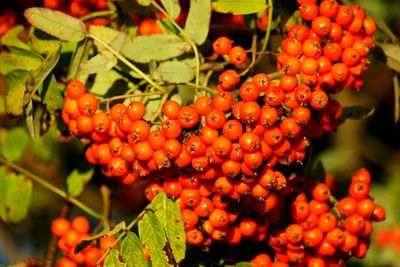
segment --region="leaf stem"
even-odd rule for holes
[[[97,267],[105,258],[110,252],[122,239],[138,222],[148,211],[148,209],[144,208],[139,215],[135,217],[130,224],[126,227],[125,231],[123,231],[111,245],[103,254],[99,259],[96,264]]]
[[[171,19],[169,15],[160,5],[155,2],[157,1],[152,1],[152,5],[166,17],[171,23],[180,33],[183,37],[191,46],[192,47],[196,62],[196,68],[195,83],[196,87],[199,86],[200,66],[200,59],[198,50],[196,44],[187,36],[186,32],[182,28],[175,20]]]
[[[271,29],[272,25],[273,9],[273,0],[268,0],[268,18],[267,27],[264,39],[262,45],[261,49],[259,52],[261,55],[257,58],[256,63],[256,64],[260,61],[261,57],[262,53],[266,50],[270,37]]]
[[[212,94],[216,94],[217,92],[216,90],[205,86],[197,85],[191,82],[186,82],[185,84],[189,86],[196,88],[194,89],[199,89],[210,93]]]
[[[107,17],[109,16],[113,18],[116,14],[114,10],[101,10],[103,11],[99,11],[90,13],[87,15],[80,18],[83,21],[87,21],[95,18],[102,17]]]
[[[96,41],[102,45],[111,52],[122,62],[130,68],[135,72],[137,73],[151,85],[155,88],[161,91],[164,91],[164,88],[163,88],[157,84],[151,79],[143,72],[137,67],[133,64],[127,59],[102,40],[96,36],[87,33],[86,37],[90,38]]]
[[[0,156],[0,163],[2,163],[10,167],[16,171],[28,177],[39,184],[63,198],[70,202],[93,217],[97,219],[101,219],[102,215],[86,205],[75,198],[70,196],[64,191],[50,183],[46,181],[34,174],[22,167]]]

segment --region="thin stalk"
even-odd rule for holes
[[[195,81],[196,87],[199,86],[200,66],[200,59],[198,50],[196,44],[188,37],[186,33],[176,21],[170,18],[169,14],[159,5],[155,2],[157,1],[152,1],[152,5],[166,17],[171,23],[180,33],[183,37],[191,46],[192,47],[196,62],[196,74]]]
[[[144,208],[141,212],[126,228],[125,231],[123,231],[111,245],[103,254],[99,259],[96,264],[97,267],[105,258],[110,252],[122,239],[138,222],[148,211],[148,209]]]
[[[90,13],[87,15],[80,18],[83,21],[87,21],[95,18],[102,17],[114,17],[116,14],[114,10],[102,10],[104,11],[99,11]]]
[[[245,75],[252,69],[256,62],[257,44],[257,34],[254,33],[253,35],[251,47],[250,52],[251,50],[252,57],[251,62],[247,68],[239,74],[239,76],[243,76]]]
[[[217,91],[211,88],[205,86],[197,85],[191,82],[186,82],[185,84],[189,86],[194,87],[196,89],[198,89],[208,92],[212,94],[216,94]]]
[[[93,217],[98,219],[102,219],[102,215],[86,205],[75,198],[70,196],[64,191],[34,174],[22,167],[14,163],[9,161],[2,157],[0,157],[0,163],[2,163],[10,167],[16,171],[28,177],[34,181],[39,184],[63,198],[70,202]]]
[[[98,42],[102,45],[112,53],[114,54],[114,56],[130,68],[137,73],[151,85],[155,88],[161,91],[165,90],[163,88],[157,84],[151,79],[143,72],[137,67],[133,64],[127,59],[119,53],[106,43],[97,37],[87,33],[86,37],[90,38]]]
[[[162,111],[163,106],[165,102],[166,102],[168,98],[170,93],[173,90],[171,90],[167,92],[163,94],[163,95],[158,106],[156,111],[152,117],[149,121],[151,122],[149,123],[154,123],[155,121],[161,113]]]
[[[268,0],[268,22],[266,31],[264,39],[262,45],[261,50],[258,52],[262,54],[266,49],[270,38],[271,29],[273,13],[273,0]],[[257,64],[261,58],[261,56],[259,56],[256,61]]]

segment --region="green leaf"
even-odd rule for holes
[[[237,15],[245,15],[250,14],[257,13],[264,10],[267,6],[266,1],[264,0],[217,0],[219,1],[212,2],[212,6],[214,10],[215,11],[221,13],[231,13]]]
[[[82,21],[78,19],[61,12],[45,8],[33,7],[35,8],[29,8],[24,11],[24,15],[31,25],[49,34],[62,40],[69,41],[79,41],[85,38],[86,30],[86,26]]]
[[[4,144],[1,149],[1,151],[5,158],[6,158],[11,161],[15,161],[21,158],[25,149],[30,142],[30,138],[27,132],[23,128],[19,127],[14,127],[9,131]]]
[[[289,28],[296,24],[302,24],[302,20],[303,21],[299,11],[297,9],[289,18],[286,22],[285,25],[285,29],[288,30],[289,30]]]
[[[120,256],[120,254],[118,250],[114,249],[112,249],[109,254],[106,258],[104,264],[104,266],[111,267],[118,267],[127,266],[126,263],[121,262],[119,258]]]
[[[31,150],[34,157],[40,160],[44,163],[49,163],[54,159],[54,155],[56,151],[58,143],[58,139],[60,135],[60,131],[56,128],[58,127],[52,126],[54,127],[50,127],[48,131],[43,135],[39,138],[35,139],[30,147]]]
[[[31,71],[37,69],[40,65],[43,59],[38,55],[30,51],[25,50],[18,48],[10,48],[10,52],[1,51],[0,56],[0,74],[6,75],[13,71],[18,70],[24,70]]]
[[[109,71],[96,74],[94,82],[91,88],[90,87],[90,92],[95,94],[97,95],[104,96],[110,93],[114,94],[118,92],[124,93],[124,91],[128,86],[128,79],[119,72],[114,69],[113,69]]]
[[[29,206],[31,201],[32,189],[32,181],[24,176],[22,175],[16,174],[13,172],[7,172],[4,166],[0,166],[0,185],[2,196],[0,199],[0,215],[3,221],[17,223],[24,219],[27,214]]]
[[[3,197],[7,195],[8,186],[7,188],[8,177],[6,177],[6,166],[4,165],[0,165],[0,193],[2,197],[0,199],[0,217],[2,220],[6,220],[6,199],[7,198]]]
[[[188,15],[185,26],[185,30],[190,38],[197,44],[200,45],[204,43],[208,35],[211,16],[211,0],[191,0]]]
[[[28,71],[22,70],[17,70],[12,72],[7,75],[7,80],[6,78],[8,89],[5,100],[5,105],[6,111],[8,115],[16,116],[20,116],[23,112],[23,102],[26,91],[26,87],[25,83],[28,79],[30,74]]]
[[[145,102],[146,104],[146,113],[144,117],[145,120],[150,120],[157,111],[161,102],[161,95],[157,96],[151,96],[144,98],[142,102]]]
[[[46,78],[46,79],[39,88],[38,91],[41,97],[43,102],[46,106],[46,109],[51,113],[53,113],[57,110],[63,110],[64,100],[54,75],[52,73],[52,75]]]
[[[1,38],[1,44],[6,46],[13,47],[17,47],[26,50],[30,50],[30,46],[24,42],[19,38],[19,36],[24,30],[24,26],[20,25],[18,25],[13,28],[7,31],[5,35]]]
[[[182,105],[186,105],[192,103],[195,97],[195,93],[194,92],[193,87],[185,85],[179,84],[177,85],[178,93],[179,95],[181,100],[180,104]]]
[[[152,2],[154,0],[136,0],[136,2],[140,5],[145,6],[149,6]]]
[[[138,227],[139,235],[141,242],[144,246],[146,251],[150,256],[152,266],[162,267],[165,266],[173,266],[172,263],[165,252],[165,248],[168,247],[168,242],[164,233],[163,227],[155,214],[150,211],[148,211],[138,223]]]
[[[107,51],[103,51],[86,61],[80,64],[79,69],[79,71],[83,73],[84,74],[91,74],[105,72],[111,70],[118,62],[118,61],[111,52]]]
[[[39,68],[33,72],[32,73],[28,82],[27,87],[27,92],[24,98],[24,105],[27,105],[28,103],[36,92],[38,88],[41,84],[46,78],[57,64],[61,54],[61,49],[60,49],[54,54],[48,55],[45,59],[41,64]]]
[[[383,51],[386,57],[386,63],[388,67],[397,72],[400,72],[400,44],[380,43],[378,43],[379,47],[382,48]]]
[[[134,61],[142,63],[147,63],[153,60],[166,60],[183,54],[186,52],[190,51],[191,48],[189,44],[177,36],[172,34],[159,34],[161,35],[139,36],[132,38],[127,38],[125,43],[121,49],[122,54],[128,58]]]
[[[67,76],[67,80],[76,79],[81,81],[84,82],[81,78],[82,75],[78,70],[81,63],[88,59],[90,51],[92,47],[93,42],[92,41],[88,39],[83,39],[85,40],[80,41],[77,46],[73,53],[69,68],[68,74]]]
[[[119,51],[123,45],[127,36],[125,33],[116,30],[108,27],[101,26],[91,25],[89,29],[89,34],[90,34],[100,39],[105,43],[111,46],[114,50]],[[105,50],[103,46],[96,41],[95,40],[95,44],[97,48],[101,51]]]
[[[373,108],[362,106],[352,106],[348,107],[345,107],[344,106],[342,115],[339,119],[339,123],[342,123],[348,119],[358,120],[361,119],[365,119],[373,115],[375,111],[375,108]]]
[[[154,210],[156,215],[158,219],[161,223],[163,227],[172,252],[174,258],[177,263],[181,261],[185,258],[186,244],[186,238],[185,234],[184,225],[180,208],[178,203],[168,198],[165,193],[159,193],[153,200],[150,204],[150,208]]]
[[[71,196],[75,197],[79,196],[82,192],[84,188],[84,187],[91,179],[94,173],[94,168],[87,164],[83,164],[78,168],[73,170],[71,174],[67,177],[66,181],[67,185],[67,190],[68,192]]]
[[[61,41],[58,39],[51,36],[44,32],[39,30],[40,29],[31,28],[30,32],[29,33],[29,44],[33,51],[35,51],[40,54],[45,55],[52,54],[57,52],[61,45]]]
[[[161,2],[165,9],[171,19],[175,20],[179,15],[181,11],[181,8],[179,4],[179,0],[161,0]]]
[[[148,265],[144,254],[142,245],[141,244],[137,235],[132,232],[128,232],[126,236],[122,242],[120,252],[124,260],[127,264],[128,267],[147,267]]]
[[[193,79],[194,75],[193,69],[188,65],[182,62],[176,61],[166,61],[168,62],[163,62],[159,65],[157,69],[153,74],[154,79],[166,82],[175,83],[183,83],[191,81]]]

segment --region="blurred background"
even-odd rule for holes
[[[380,61],[372,57],[372,63],[366,77],[365,85],[360,92],[346,90],[335,96],[344,107],[358,105],[375,108],[374,114],[366,119],[358,120],[348,120],[336,131],[315,142],[317,148],[312,151],[314,160],[322,162],[326,172],[333,175],[336,183],[335,194],[340,197],[345,193],[350,178],[353,172],[361,167],[365,167],[371,171],[373,178],[372,194],[376,203],[381,204],[386,208],[387,214],[386,221],[376,224],[370,250],[365,260],[352,260],[348,266],[373,266],[377,267],[390,266],[400,266],[400,130],[399,123],[394,121],[394,98],[393,71]],[[45,254],[50,237],[50,224],[52,219],[58,216],[64,201],[42,187],[34,184],[33,198],[28,217],[19,224],[6,224],[0,221],[0,264],[16,263],[26,258],[41,258]],[[25,153],[23,160],[25,167],[59,187],[64,187],[65,178],[73,168],[83,161],[82,146],[78,140],[67,143],[55,142],[49,138],[43,145],[45,160],[38,160],[30,153]],[[122,218],[128,221],[145,203],[141,186],[122,191],[112,198],[113,218],[117,223]],[[400,37],[400,0],[354,0],[372,13],[382,17],[396,35]],[[14,1],[0,0],[0,18],[10,7],[15,11],[6,19],[20,19],[22,10],[27,7],[41,5],[41,1],[31,0],[20,0]],[[96,210],[101,211],[101,197],[96,185],[96,180],[100,178],[101,172],[96,172],[94,179],[79,199]],[[4,116],[4,110],[0,109],[0,146],[4,143],[7,129],[19,123],[16,119],[9,119]],[[0,77],[0,98],[4,93],[4,79]],[[78,209],[72,209],[72,215],[80,214]],[[92,220],[92,227],[96,226],[96,221]]]

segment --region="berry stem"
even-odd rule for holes
[[[137,97],[150,96],[160,95],[166,93],[163,91],[159,92],[150,92],[131,94],[123,95],[119,95],[108,98],[104,98],[99,100],[99,103],[110,102],[117,101],[115,100],[120,100],[128,98],[133,98]]]
[[[250,52],[251,50],[252,57],[251,62],[247,68],[239,74],[239,76],[243,76],[245,75],[252,69],[256,62],[257,46],[257,35],[255,32],[253,35],[251,47]]]
[[[272,80],[278,79],[282,77],[284,74],[283,72],[279,71],[280,72],[275,72],[268,74],[268,77]]]
[[[93,217],[97,219],[101,219],[102,215],[86,205],[75,198],[70,196],[64,191],[34,174],[33,173],[18,165],[0,156],[0,163],[2,163],[10,167],[16,171],[28,177],[39,184],[51,191],[70,202]]]
[[[195,83],[196,87],[199,86],[200,66],[200,59],[198,50],[196,45],[190,38],[182,28],[175,20],[171,19],[169,15],[160,5],[155,2],[157,1],[152,1],[152,5],[166,17],[171,23],[180,33],[182,36],[191,46],[192,47],[196,62],[196,68]]]
[[[87,33],[86,37],[90,38],[96,41],[102,45],[115,55],[118,59],[126,65],[145,79],[152,86],[160,91],[164,91],[164,88],[163,88],[157,84],[143,72],[137,67],[133,64],[127,59],[102,40],[97,37]]]
[[[164,104],[167,100],[171,91],[171,90],[167,92],[163,94],[163,95],[158,106],[156,111],[149,121],[150,123],[154,123],[158,116],[161,115],[162,109]]]
[[[261,53],[259,57],[257,58],[256,63],[258,63],[261,58],[262,53],[266,50],[270,37],[272,21],[273,13],[273,2],[272,0],[268,0],[267,6],[268,10],[268,19],[266,32],[263,41],[261,49],[259,52],[260,53]]]

